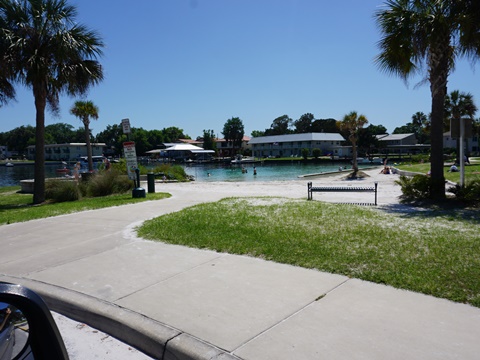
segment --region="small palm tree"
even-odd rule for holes
[[[345,115],[342,121],[337,122],[338,127],[341,131],[348,132],[349,136],[348,137],[352,145],[352,162],[353,172],[352,176],[355,178],[358,171],[357,152],[357,146],[358,132],[362,127],[368,123],[367,118],[363,115],[359,115],[354,111],[353,111],[346,115]]]
[[[447,115],[447,119],[453,120],[454,122],[459,123],[468,119],[474,120],[473,119],[477,109],[473,99],[473,95],[469,93],[466,93],[455,90],[446,96],[445,103],[445,111]],[[457,141],[457,163],[460,163],[460,147],[464,145],[460,143],[459,138]]]
[[[93,165],[91,144],[90,137],[90,131],[89,127],[90,123],[90,119],[98,119],[99,110],[97,106],[91,101],[76,101],[70,111],[71,114],[79,118],[83,122],[85,130],[85,136],[87,149],[88,167],[90,172],[94,171],[93,170]]]
[[[33,202],[37,204],[45,201],[45,111],[48,106],[54,113],[58,112],[60,94],[73,96],[85,94],[91,85],[99,83],[103,78],[103,71],[101,66],[96,60],[101,54],[103,43],[97,34],[76,22],[76,8],[67,4],[67,0],[0,0],[0,91],[4,95],[0,99],[4,101],[14,95],[13,84],[22,84],[32,89],[35,101],[36,117],[34,188]]]
[[[388,72],[401,77],[405,80],[414,75],[425,74],[425,80],[429,81],[432,99],[431,122],[431,197],[435,199],[445,199],[445,182],[443,170],[443,135],[444,103],[447,92],[447,83],[449,74],[453,71],[456,59],[462,56],[468,57],[473,60],[480,59],[480,6],[478,0],[386,0],[384,9],[379,10],[375,15],[377,23],[382,33],[382,37],[378,44],[381,51],[376,60],[380,68]]]

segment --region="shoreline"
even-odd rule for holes
[[[402,189],[394,182],[399,179],[399,174],[380,174],[378,168],[363,171],[368,175],[368,177],[353,180],[344,178],[352,172],[348,171],[329,173],[323,173],[313,176],[300,178],[293,180],[258,181],[250,182],[237,182],[217,181],[201,182],[195,181],[191,182],[165,183],[157,180],[155,188],[157,192],[169,192],[174,196],[179,195],[188,197],[188,193],[201,194],[205,202],[217,200],[228,197],[284,197],[296,199],[307,199],[307,182],[313,182],[315,186],[344,186],[373,185],[376,181],[378,185],[378,205],[398,205]],[[363,192],[327,192],[327,193],[315,193],[314,200],[339,203],[371,203],[373,194]]]

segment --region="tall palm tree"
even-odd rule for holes
[[[363,115],[359,115],[354,111],[353,111],[346,115],[345,115],[343,119],[337,123],[339,129],[342,131],[348,132],[350,141],[352,145],[352,159],[353,173],[353,177],[355,177],[358,171],[357,152],[357,143],[358,133],[361,128],[368,123],[367,118]]]
[[[457,90],[453,90],[450,94],[446,96],[445,103],[445,111],[447,115],[448,120],[452,120],[457,123],[460,123],[460,121],[471,120],[473,121],[477,108],[474,102],[472,94],[468,93],[461,92]],[[457,163],[460,163],[460,147],[464,145],[459,143],[461,142],[457,137],[457,152]]]
[[[0,107],[5,104],[11,99],[15,98],[15,91],[13,87],[10,82],[6,80],[6,76],[2,76],[0,73]],[[3,66],[1,64],[0,67],[0,71],[3,70]]]
[[[98,119],[98,115],[99,111],[98,107],[91,101],[76,101],[70,111],[71,114],[79,118],[83,122],[85,130],[85,136],[87,149],[88,167],[90,172],[93,172],[93,167],[92,152],[90,138],[90,131],[89,127],[90,123],[90,119]]]
[[[102,67],[96,59],[100,56],[103,43],[100,37],[94,32],[75,22],[77,12],[75,7],[67,4],[66,0],[0,0],[0,77],[10,89],[17,83],[31,88],[35,99],[36,117],[35,178],[33,202],[37,204],[45,201],[45,111],[47,107],[55,113],[59,113],[59,95],[66,94],[72,96],[85,94],[90,86],[99,83],[103,78]]]
[[[410,77],[419,73],[423,73],[429,82],[432,100],[431,123],[431,187],[430,196],[435,199],[441,199],[445,197],[445,183],[443,169],[443,134],[444,102],[447,91],[447,83],[449,74],[453,71],[456,59],[462,56],[475,60],[480,58],[480,9],[478,0],[389,0],[385,2],[386,8],[378,11],[375,15],[376,21],[382,33],[382,37],[379,43],[380,53],[375,60],[380,68],[388,72],[401,77],[406,80]],[[425,75],[423,69],[427,70]]]

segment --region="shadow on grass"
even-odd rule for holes
[[[480,224],[480,208],[466,207],[460,205],[460,204],[446,201],[448,202],[437,204],[395,204],[383,205],[379,207],[383,211],[395,214],[407,218],[422,218],[427,219],[444,218],[459,219],[470,222],[474,224]]]
[[[30,204],[2,204],[4,205],[0,205],[0,212],[4,212],[5,211],[19,209],[31,207],[34,205]]]

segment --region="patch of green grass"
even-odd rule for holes
[[[427,174],[430,169],[430,163],[424,163],[422,164],[404,164],[397,166],[398,169],[413,172],[417,172],[421,174]],[[465,180],[468,181],[480,178],[480,164],[471,162],[471,165],[465,165]],[[456,183],[460,183],[460,172],[449,172],[449,166],[444,166],[444,173],[445,179]]]
[[[375,209],[349,205],[330,204],[313,201],[272,198],[229,198],[216,203],[203,204],[147,221],[138,230],[139,235],[148,239],[235,254],[243,254],[283,263],[335,273],[423,293],[480,307],[480,242],[478,234],[480,219],[478,212],[467,212],[429,211],[406,214],[386,213]]]
[[[19,193],[20,187],[5,187],[0,189],[0,225],[27,221],[83,211],[135,203],[150,200],[160,200],[171,196],[170,194],[164,193],[159,193],[147,194],[145,198],[132,198],[131,193],[92,198],[83,198],[77,201],[57,203],[47,203],[39,205],[32,205],[33,195]]]

